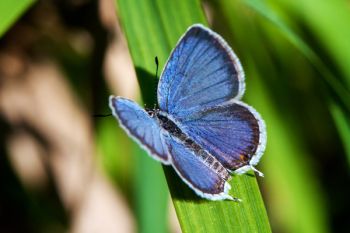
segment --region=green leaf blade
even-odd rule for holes
[[[198,1],[166,1],[162,0],[152,1],[136,1],[118,0],[118,6],[124,31],[125,31],[133,61],[137,71],[139,83],[141,87],[143,99],[148,106],[152,107],[155,102],[155,89],[153,80],[155,72],[154,56],[158,56],[160,63],[160,67],[164,65],[171,51],[180,37],[191,24],[198,23],[207,24],[203,11]],[[271,232],[269,222],[261,195],[254,174],[249,174],[241,176],[234,176],[230,182],[232,189],[230,195],[243,199],[243,203],[238,203],[231,201],[210,201],[200,198],[191,190],[185,185],[170,167],[164,167],[165,173],[179,221],[183,232]]]
[[[231,1],[227,0],[213,1],[216,25],[227,38],[235,44],[241,57],[242,63],[246,66],[247,90],[245,97],[263,116],[267,125],[268,143],[265,155],[260,163],[266,175],[263,184],[269,201],[268,204],[270,216],[273,220],[273,228],[285,232],[328,232],[329,225],[327,208],[319,179],[311,161],[312,153],[306,144],[307,140],[306,130],[298,132],[303,121],[296,116],[307,116],[302,109],[302,104],[296,100],[290,101],[299,93],[291,89],[291,85],[299,81],[295,76],[303,75],[307,68],[301,66],[294,52],[289,49],[291,44],[284,39],[287,38],[309,61],[315,58],[305,43],[284,24],[268,9],[262,5],[264,1],[243,0]],[[275,25],[274,30],[271,30],[270,21]],[[288,81],[286,76],[293,79]],[[298,103],[297,108],[292,105]],[[265,23],[268,18],[269,24]],[[263,14],[264,18],[258,16]],[[291,71],[287,67],[292,67]],[[308,117],[306,121],[311,121]]]
[[[8,1],[4,0],[6,1],[0,1],[0,37],[2,37],[4,33],[8,30],[25,11],[27,9],[36,1],[34,0],[22,0]]]

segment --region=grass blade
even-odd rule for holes
[[[164,64],[172,48],[176,43],[178,39],[191,24],[196,23],[201,23],[206,24],[204,14],[198,1],[168,1],[160,0],[154,1],[118,0],[118,8],[122,23],[128,42],[133,61],[138,75],[138,79],[142,90],[142,95],[145,102],[148,106],[152,107],[155,102],[155,91],[154,72],[155,68],[154,61],[154,56],[158,56],[160,63],[160,67]],[[176,176],[171,168],[166,167],[165,171],[168,183],[177,213],[183,232],[270,232],[270,228],[266,212],[254,174],[240,176],[233,178],[231,184],[233,188],[232,195],[243,199],[243,203],[236,203],[228,201],[218,202],[207,201],[199,198]]]
[[[265,18],[278,28],[283,36],[285,36],[315,67],[319,72],[324,80],[329,86],[335,94],[337,94],[339,99],[346,108],[350,111],[350,101],[349,103],[350,95],[349,90],[336,78],[328,67],[316,53],[289,27],[284,23],[282,19],[277,16],[264,2],[256,0],[245,0],[244,2],[252,9],[259,14]]]
[[[15,1],[0,1],[0,37],[10,28],[12,24],[14,24],[19,17],[23,14],[25,10],[35,2],[35,0],[17,0]]]
[[[268,203],[274,228],[284,232],[328,232],[327,212],[322,193],[316,173],[312,171],[311,152],[306,144],[307,136],[301,133],[300,125],[303,120],[296,117],[301,112],[301,105],[293,106],[298,101],[302,102],[306,100],[297,100],[295,91],[290,88],[291,84],[297,83],[302,78],[298,79],[293,71],[297,70],[300,77],[305,78],[301,71],[308,70],[300,68],[297,57],[292,57],[300,52],[317,66],[319,65],[319,60],[308,46],[268,9],[259,1],[235,1],[224,0],[212,2],[214,7],[213,18],[218,29],[237,45],[238,51],[246,68],[247,84],[252,89],[247,89],[246,98],[258,109],[265,118],[269,135],[269,141],[265,157],[262,162],[266,176],[264,184],[267,191]],[[266,19],[275,24],[272,29],[266,26]],[[290,41],[299,51],[290,51]],[[277,34],[282,34],[289,42],[282,37]],[[256,17],[263,14],[264,18]],[[287,78],[295,78],[291,81]]]
[[[252,9],[260,15],[264,17],[279,29],[282,35],[286,37],[315,67],[328,88],[328,89],[324,91],[329,91],[328,95],[330,100],[329,109],[332,115],[342,141],[350,165],[350,153],[349,146],[347,142],[350,138],[350,128],[347,115],[350,113],[350,90],[346,83],[349,83],[350,75],[347,62],[344,62],[343,57],[348,56],[348,53],[343,51],[350,51],[349,43],[348,43],[343,34],[350,34],[350,29],[347,24],[343,24],[343,20],[350,19],[349,14],[345,14],[345,11],[350,12],[339,2],[335,4],[322,3],[318,6],[329,13],[329,8],[338,8],[337,12],[341,12],[339,17],[335,17],[328,15],[329,19],[325,21],[319,21],[320,18],[308,15],[306,18],[311,26],[319,35],[325,45],[331,52],[338,65],[343,71],[344,75],[337,77],[334,73],[342,73],[332,71],[331,66],[325,63],[314,51],[310,46],[306,43],[289,27],[263,2],[256,0],[245,0],[244,2]],[[324,32],[324,30],[330,30],[326,26],[330,21],[343,29],[337,30],[336,34],[341,33],[335,36]],[[305,1],[311,7],[313,1]],[[329,33],[332,33],[334,27],[331,28]],[[318,16],[319,11],[313,12]],[[325,43],[331,41],[334,43]],[[301,10],[298,5],[297,9]]]

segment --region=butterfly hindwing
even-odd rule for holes
[[[239,99],[243,95],[245,86],[244,81],[244,74],[239,60],[224,40],[216,33],[200,25],[192,25],[180,40],[171,55],[162,73],[158,88],[158,102],[161,110],[167,112],[177,118],[183,118],[201,109],[211,107],[233,98]]]
[[[202,197],[213,200],[232,199],[228,194],[230,187],[226,179],[221,177],[215,170],[206,165],[200,157],[188,148],[181,142],[170,136],[166,141],[168,145],[169,153],[171,156],[172,161],[172,165],[175,170],[179,175],[196,193]]]
[[[258,162],[265,148],[266,140],[265,129],[265,125],[259,114],[251,107],[239,101],[231,101],[224,104],[209,108],[203,110],[194,114],[188,119],[181,121],[182,129],[186,134],[214,156],[229,170],[235,170],[246,165],[256,165]]]
[[[153,158],[159,160],[165,164],[169,164],[167,148],[164,142],[163,133],[156,119],[152,118],[147,112],[134,102],[125,98],[110,96],[110,106],[113,112],[113,114],[118,120],[123,129],[142,146],[146,149]]]

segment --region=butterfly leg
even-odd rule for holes
[[[235,174],[240,175],[244,174],[249,171],[252,170],[256,173],[261,177],[264,177],[264,174],[257,169],[252,165],[246,165],[242,167],[241,167],[236,170],[233,171]]]
[[[264,177],[264,175],[261,171],[257,170],[254,166],[250,165],[251,169],[252,170],[257,173],[260,177]]]

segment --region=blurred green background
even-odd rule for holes
[[[0,1],[0,232],[232,232],[280,232],[284,233],[335,232],[349,232],[350,184],[349,180],[350,145],[350,2],[346,0],[327,1],[305,0],[232,0],[186,1],[147,0],[143,1],[83,0],[42,1],[26,0]],[[233,178],[233,192],[247,203],[213,203],[197,199],[188,188],[179,182],[170,169],[165,169],[165,176],[161,165],[153,160],[126,136],[112,117],[96,118],[92,115],[109,113],[108,98],[110,94],[121,95],[152,107],[156,96],[156,88],[154,56],[158,56],[162,68],[172,48],[184,30],[194,22],[207,24],[225,38],[239,57],[245,70],[247,90],[243,99],[259,111],[266,122],[268,138],[267,149],[259,165],[266,177],[256,179],[251,174]]]

